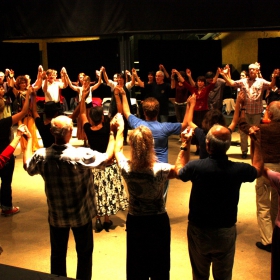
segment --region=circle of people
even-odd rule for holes
[[[6,69],[5,73],[0,72],[0,100],[1,126],[0,147],[1,200],[2,216],[12,216],[21,210],[12,203],[11,186],[15,160],[13,154],[19,142],[23,153],[23,166],[30,176],[38,174],[44,178],[49,212],[51,251],[51,274],[66,276],[66,258],[69,229],[74,232],[78,261],[77,279],[91,279],[92,269],[93,235],[92,220],[95,216],[95,231],[109,230],[113,224],[109,217],[128,207],[126,224],[127,244],[127,279],[169,279],[170,267],[170,247],[171,229],[166,207],[169,179],[177,178],[185,182],[192,181],[192,187],[189,205],[188,228],[187,232],[189,252],[194,279],[208,279],[211,264],[214,279],[231,279],[235,251],[237,208],[240,188],[243,182],[253,182],[256,178],[257,215],[261,241],[255,243],[257,247],[272,253],[272,279],[280,279],[280,245],[277,239],[280,233],[280,216],[277,210],[270,217],[273,202],[278,207],[278,200],[267,202],[272,192],[280,193],[280,179],[280,108],[278,84],[279,69],[274,70],[270,82],[261,77],[260,63],[251,63],[247,71],[241,71],[240,80],[231,80],[229,65],[217,69],[216,73],[209,72],[193,81],[190,69],[179,71],[172,69],[170,76],[163,65],[159,65],[159,71],[148,73],[148,82],[142,82],[135,69],[114,75],[114,81],[109,79],[103,66],[96,72],[97,82],[92,84],[89,76],[79,73],[77,82],[71,82],[65,68],[61,68],[60,79],[57,79],[57,71],[39,66],[36,82],[32,84],[28,75],[14,77],[14,71]],[[231,143],[231,134],[238,123],[240,129],[242,158],[247,159],[248,147],[247,139],[250,135],[252,164],[230,161],[226,155]],[[68,86],[78,93],[78,105],[70,116],[63,115],[60,91]],[[104,81],[111,89],[112,93],[108,117],[103,114],[102,101],[97,99],[93,107],[94,92]],[[143,89],[144,99],[141,103],[142,119],[133,113],[130,97],[130,90],[135,84]],[[179,135],[180,148],[175,164],[168,163],[168,136]],[[235,103],[230,105],[223,101],[223,90],[226,84],[240,91]],[[168,122],[169,99],[172,89],[175,93],[174,103],[177,122]],[[73,130],[73,122],[77,118],[77,138],[84,140],[84,147],[73,147],[70,143]],[[231,124],[227,126],[222,112],[223,106],[233,106],[234,113]],[[40,98],[35,94],[41,88],[44,93],[44,117],[37,112],[37,103]],[[199,159],[190,161],[190,144],[196,145]],[[267,110],[263,118],[263,96],[266,89]],[[122,146],[130,144],[130,157],[125,156]],[[18,123],[16,134],[11,142],[11,127]],[[39,148],[36,127],[40,134],[44,148]],[[126,184],[129,195],[128,199],[122,179]],[[11,105],[16,103],[16,111]],[[128,128],[132,129],[128,137]],[[274,230],[272,225],[275,220]]]

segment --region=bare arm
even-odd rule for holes
[[[190,156],[190,147],[193,131],[194,130],[190,129],[185,133],[181,133],[182,144],[181,147],[184,150],[180,150],[180,151],[177,157],[175,165],[175,170],[176,178],[179,178],[179,171],[189,162]]]
[[[67,83],[71,89],[77,92],[79,92],[79,87],[78,86],[74,86],[71,81],[67,73],[65,76],[65,78],[67,82]]]
[[[100,86],[102,79],[101,80],[102,73],[102,69],[101,67],[100,72],[99,78],[97,83],[90,87],[90,91],[94,91],[95,90]]]
[[[84,124],[88,122],[88,119],[86,115],[86,105],[85,101],[88,95],[88,92],[86,91],[82,93],[82,96],[80,104],[80,115],[82,122],[82,126],[84,126]]]
[[[117,130],[115,143],[114,152],[115,157],[118,163],[120,163],[119,162],[123,155],[123,139],[124,123],[123,119],[121,115],[117,114],[114,118],[116,118],[117,122]]]
[[[170,77],[169,74],[166,70],[164,66],[165,65],[160,64],[159,67],[160,70],[163,71],[164,74],[167,79],[171,78]]]
[[[218,71],[221,76],[223,76],[224,80],[226,81],[229,86],[234,86],[234,80],[233,80],[225,73],[224,73],[223,69],[219,68],[218,67]]]
[[[21,112],[18,113],[12,116],[12,124],[16,124],[19,120],[23,119],[24,117],[27,113],[29,108],[29,104],[30,90],[28,90],[26,94],[26,98],[22,109]]]
[[[231,124],[227,127],[232,131],[234,131],[235,128],[238,123],[239,119],[240,110],[241,108],[239,107],[243,106],[244,102],[244,96],[243,92],[240,92],[237,98],[234,114]],[[243,110],[242,110],[243,112],[245,111]]]
[[[190,69],[186,69],[186,74],[188,78],[189,82],[191,86],[195,86],[195,82],[192,77],[191,72],[191,70]]]
[[[120,88],[119,90],[121,95],[122,95],[122,104],[124,117],[128,120],[129,117],[131,113],[130,110],[127,98],[126,93],[123,89],[124,88]]]
[[[103,72],[102,70],[103,73],[103,77],[106,84],[110,83],[109,82],[108,76],[104,67],[103,68]]]
[[[139,77],[136,70],[133,68],[132,70],[132,74],[138,83],[139,86],[143,88],[144,88],[145,84],[144,86],[144,83]]]
[[[27,146],[23,153],[23,167],[26,171],[26,166],[27,160],[31,158],[32,156],[32,138],[30,132],[27,130],[25,133],[25,134],[27,137]]]
[[[261,150],[261,145],[260,140],[261,142],[261,136],[259,128],[258,130],[255,130],[254,135],[254,137],[251,137],[251,149],[252,165],[255,167],[257,171],[258,177],[262,176],[263,170],[264,165]]]
[[[182,123],[182,130],[183,130],[188,126],[189,126],[194,129],[198,126],[197,125],[193,123],[193,119],[194,109],[196,102],[196,98],[195,94],[194,94],[190,96],[187,101],[187,109],[184,118],[184,122],[183,120],[184,125],[184,127]]]
[[[36,95],[36,93],[35,93],[31,96],[32,108],[32,114],[34,119],[35,119],[39,117],[40,117],[37,111]]]
[[[123,89],[119,88],[115,88],[114,91],[114,95],[116,102],[117,109],[118,113],[121,113],[122,115],[123,111],[123,107],[120,97],[120,90],[121,90],[125,91]]]

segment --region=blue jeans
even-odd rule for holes
[[[93,236],[92,221],[83,226],[79,227],[72,227],[73,234],[75,239],[77,255],[78,260],[77,263],[77,271],[76,278],[82,280],[90,280],[92,273],[92,264],[93,242]],[[70,227],[54,227],[50,225],[50,231],[51,253],[51,274],[62,276],[67,276],[66,267],[66,258]]]
[[[10,159],[6,164],[0,171],[1,185],[1,196],[0,194],[1,201],[1,205],[4,210],[7,210],[11,208],[12,206],[12,188],[11,186],[14,169],[15,161],[13,154]]]
[[[209,276],[211,263],[212,263],[212,272],[214,280],[228,280],[232,279],[232,270],[234,259],[236,235],[236,227],[211,229],[207,228],[199,228],[189,223],[187,232],[188,240],[189,254],[192,267],[193,280],[208,280]]]

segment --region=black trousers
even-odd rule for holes
[[[127,280],[148,280],[149,276],[153,280],[169,280],[170,262],[170,225],[167,213],[163,213],[165,214],[141,216],[135,216],[128,214],[126,223],[127,237]]]

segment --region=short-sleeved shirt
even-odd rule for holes
[[[263,93],[263,91],[269,87],[271,83],[261,78],[249,79],[251,78],[244,78],[233,82],[235,83],[232,85],[235,87],[239,87],[245,93],[246,93],[244,106],[245,106],[247,115],[248,114],[258,114],[262,113],[263,109],[262,99]]]
[[[129,160],[124,157],[118,163],[123,177],[127,185],[129,194],[129,208],[128,212],[132,215],[152,215],[161,214],[166,212],[164,200],[163,201],[164,186],[171,168],[171,165],[166,163],[155,163],[152,169],[150,169],[145,172],[140,172],[130,171]]]
[[[189,222],[199,227],[210,228],[216,228],[231,227],[236,223],[237,215],[237,207],[239,200],[239,192],[242,182],[253,182],[257,177],[257,169],[249,164],[229,161],[227,155],[217,156],[210,155],[208,158],[199,160],[189,161],[179,172],[179,178],[183,181],[192,181],[192,188],[189,203]]]
[[[163,162],[168,163],[168,137],[171,135],[176,134],[180,134],[182,126],[181,123],[173,123],[165,122],[161,123],[157,121],[146,121],[142,120],[131,114],[130,116],[129,114],[128,122],[129,126],[133,129],[141,125],[143,125],[149,128],[152,132],[154,140],[154,146],[157,157],[159,162]]]
[[[153,97],[158,100],[158,101],[160,104],[160,108],[159,115],[168,115],[169,111],[169,98],[172,97],[171,94],[171,85],[168,83],[156,84],[158,83],[153,83],[147,84],[149,83],[144,83],[145,90],[147,88],[146,94],[145,98],[152,97]]]
[[[91,128],[91,124],[89,123],[85,123],[83,128],[87,136],[88,141],[91,148],[92,149],[100,152],[105,153],[108,145],[110,133],[110,124],[109,122],[105,122],[102,128],[98,130],[92,130]]]
[[[37,150],[34,154],[31,159],[27,161],[27,173],[32,176],[37,174],[41,175],[45,182],[45,191],[47,199],[49,218],[49,223],[55,227],[80,227],[91,221],[96,214],[95,195],[93,184],[93,178],[91,168],[105,168],[107,157],[107,153],[100,153],[87,148],[80,147],[76,148],[69,144],[61,145],[54,144],[50,147]]]
[[[46,79],[43,83],[48,82],[47,92],[44,92],[45,96],[45,102],[53,101],[57,103],[60,102],[60,97],[59,93],[60,89],[62,89],[64,85],[63,83],[58,81],[54,81],[53,83],[49,83]],[[44,88],[44,85],[41,87]]]

